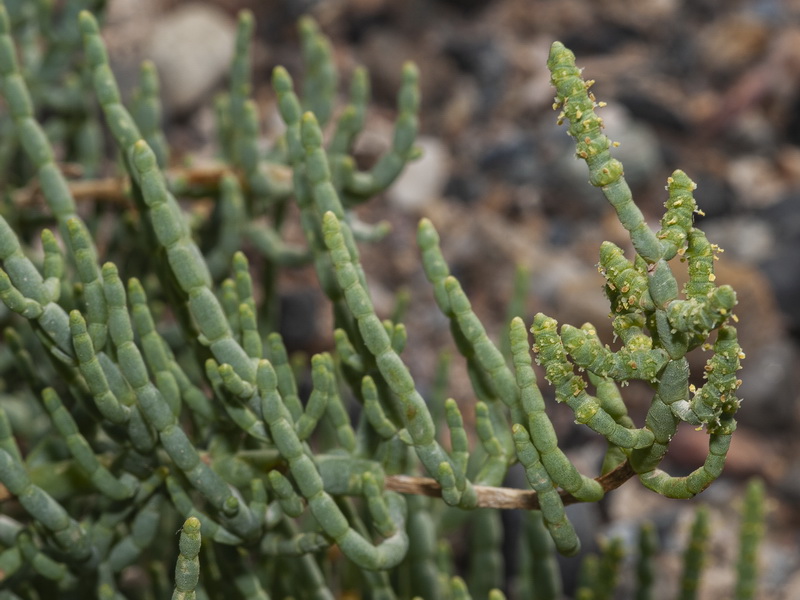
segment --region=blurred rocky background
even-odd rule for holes
[[[763,548],[761,598],[800,599],[800,403],[800,0],[604,0],[406,0],[225,0],[198,2],[171,0],[111,0],[104,31],[123,88],[133,88],[141,59],[154,59],[161,76],[166,115],[165,128],[171,143],[187,154],[214,156],[213,96],[223,88],[232,53],[237,10],[249,8],[256,16],[254,94],[261,112],[265,146],[282,131],[269,80],[273,66],[283,64],[299,79],[302,74],[295,23],[300,14],[311,13],[332,40],[345,94],[349,74],[357,64],[370,68],[374,100],[357,156],[367,166],[389,146],[401,65],[410,58],[420,66],[423,98],[419,143],[424,153],[387,195],[359,210],[364,221],[389,220],[393,233],[363,257],[376,306],[388,316],[398,288],[412,291],[406,356],[422,389],[430,384],[437,353],[448,344],[448,324],[435,307],[420,267],[414,239],[417,220],[426,215],[440,231],[445,255],[494,339],[502,337],[516,264],[529,268],[526,322],[539,310],[576,325],[592,320],[611,343],[602,280],[595,267],[600,242],[606,238],[628,248],[627,238],[599,191],[589,185],[586,164],[575,159],[573,142],[556,123],[546,59],[551,42],[559,39],[574,51],[586,77],[596,80],[595,95],[610,105],[601,112],[639,206],[655,227],[664,207],[666,177],[679,167],[698,183],[696,198],[705,214],[698,223],[726,251],[718,263],[718,282],[733,284],[739,296],[740,340],[747,355],[742,375],[740,423],[723,477],[698,499],[714,505],[712,554],[701,593],[702,598],[730,598],[738,522],[736,501],[745,478],[758,473],[770,489],[769,534]],[[576,518],[588,530],[607,527],[633,544],[634,529],[644,517],[655,520],[669,554],[661,565],[676,572],[692,502],[666,501],[632,481],[606,499],[600,508],[574,507]],[[317,349],[330,344],[329,316],[310,271],[287,275],[282,329],[293,348]],[[678,435],[664,466],[674,474],[686,474],[703,462],[708,436],[689,428]],[[589,473],[595,470],[603,448],[553,406],[561,437]],[[450,393],[463,404],[471,401],[462,366],[455,360]],[[648,402],[648,388],[626,387],[632,413],[641,419]],[[701,373],[705,358],[697,355],[693,366]],[[675,597],[667,582],[664,597]]]

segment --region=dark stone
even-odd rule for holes
[[[605,54],[613,51],[622,45],[640,37],[639,32],[620,23],[610,23],[606,22],[585,30],[572,31],[562,36],[561,42],[578,56],[587,56],[593,54]]]
[[[759,217],[767,221],[774,230],[776,239],[784,242],[793,241],[800,241],[800,189],[795,189],[783,196],[780,201],[764,209],[759,213]]]
[[[656,58],[658,69],[666,74],[680,78],[685,82],[689,79],[698,77],[697,66],[698,62],[697,49],[697,42],[691,31],[680,27],[675,27],[670,30],[664,45],[664,50]]]
[[[616,101],[624,105],[635,119],[639,119],[657,127],[662,128],[678,133],[687,133],[691,127],[683,113],[679,112],[680,107],[674,107],[654,96],[634,87],[625,86],[616,99]]]
[[[731,3],[726,0],[697,0],[685,4],[684,9],[687,21],[692,22],[688,19],[693,19],[697,21],[712,21],[719,18],[737,6],[737,3]]]
[[[438,0],[439,3],[449,6],[449,7],[457,9],[464,14],[471,15],[487,7],[493,0]]]
[[[800,502],[800,462],[795,461],[789,467],[775,486],[777,493],[786,501],[793,504]]]
[[[344,38],[349,42],[356,45],[361,44],[370,33],[375,29],[384,29],[392,26],[392,16],[390,11],[384,9],[372,12],[363,12],[349,13],[346,20],[343,21]]]
[[[477,81],[481,91],[481,99],[480,112],[486,115],[505,95],[505,83],[509,69],[506,57],[501,48],[493,38],[467,38],[460,37],[449,40],[443,48],[445,55],[452,59],[456,65],[461,71],[474,77]]]
[[[693,172],[691,176],[697,185],[697,189],[694,195],[699,207],[705,215],[696,215],[695,220],[698,224],[704,220],[729,215],[735,205],[735,192],[726,181],[708,172]]]
[[[767,222],[774,233],[776,241],[776,250],[769,258],[761,263],[760,267],[771,284],[780,309],[788,319],[788,325],[794,335],[800,335],[800,261],[797,260],[800,255],[800,190],[794,190],[786,195],[781,201],[762,210],[758,216]]]
[[[485,189],[484,183],[480,177],[472,173],[467,174],[458,174],[451,176],[444,188],[443,195],[449,198],[453,198],[462,203],[467,204],[473,204],[481,198]]]
[[[800,96],[796,96],[793,101],[791,110],[789,112],[789,119],[784,130],[785,139],[789,142],[800,147]]]
[[[513,184],[533,183],[541,180],[541,168],[539,163],[536,159],[537,144],[533,137],[527,136],[520,136],[511,140],[507,140],[486,149],[477,160],[479,168],[489,174],[505,180]]]
[[[800,336],[800,259],[800,239],[780,241],[777,245],[775,255],[762,263],[760,267],[763,273],[769,280],[780,309],[787,319],[789,328],[793,335]]]
[[[575,223],[572,219],[567,219],[556,217],[551,218],[548,233],[548,241],[551,246],[566,248],[572,244],[575,238],[575,232],[576,228]]]
[[[797,403],[797,392],[800,375],[797,369],[798,353],[794,344],[785,337],[755,352],[748,352],[747,345],[743,343],[747,356],[740,374],[743,383],[736,394],[744,400],[736,416],[740,423],[769,435],[778,432],[785,432],[796,426],[798,420]]]

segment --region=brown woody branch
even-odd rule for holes
[[[508,488],[475,485],[474,489],[477,495],[477,506],[490,508],[536,510],[540,508],[538,497],[536,491]],[[401,475],[386,476],[385,489],[407,494],[420,495],[432,497],[441,497],[441,487],[434,479]],[[618,488],[636,474],[629,463],[625,461],[613,470],[602,476],[596,478],[605,492]],[[561,489],[559,493],[565,506],[579,502],[575,497]]]
[[[76,201],[91,200],[115,204],[129,204],[131,200],[130,195],[130,180],[126,177],[111,177],[107,178],[68,181],[69,192]],[[201,188],[210,192],[216,191],[224,174],[230,172],[230,166],[223,164],[208,164],[182,168],[175,168],[167,170],[167,177],[171,180],[182,179],[188,186]],[[31,184],[17,191],[14,195],[14,201],[17,206],[23,206],[32,203],[41,193],[38,181],[34,180]],[[280,180],[285,180],[291,177],[290,169],[281,165],[269,164],[270,174]],[[62,170],[69,173],[68,166],[62,164]],[[247,183],[240,177],[240,182],[243,186]]]

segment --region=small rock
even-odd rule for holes
[[[612,0],[603,3],[602,10],[604,19],[614,23],[616,27],[630,32],[634,32],[640,36],[645,38],[661,32],[663,28],[680,17],[681,3],[676,0],[655,0],[645,3],[637,2],[633,0]]]
[[[617,101],[628,109],[632,116],[649,124],[669,131],[685,133],[689,131],[691,126],[688,112],[685,107],[686,102],[676,102],[675,98],[680,94],[676,92],[676,86],[646,84],[640,81],[642,75],[635,78],[631,77],[631,81],[626,83],[617,96]],[[675,84],[671,80],[669,84]]]
[[[448,98],[444,100],[444,105],[440,127],[445,138],[457,139],[465,135],[470,129],[475,121],[475,116],[478,111],[481,99],[481,93],[474,79],[466,76],[459,76],[453,84]]]
[[[780,337],[771,345],[760,348],[758,352],[750,352],[744,366],[741,376],[743,382],[738,394],[743,400],[738,416],[741,422],[767,433],[772,432],[786,431],[798,424],[798,402],[800,398],[798,391],[799,380],[797,368],[798,354],[793,344],[786,337]]]
[[[760,153],[769,155],[780,143],[779,135],[774,122],[770,121],[759,109],[744,110],[731,124],[730,128],[726,133],[727,140],[741,153]]]
[[[390,189],[388,196],[393,205],[405,211],[412,211],[416,210],[441,196],[450,173],[450,157],[447,147],[438,138],[428,137],[419,137],[416,144],[421,147],[423,152],[420,159],[407,165],[404,171]]]
[[[536,292],[543,296],[549,310],[553,311],[552,316],[561,322],[579,326],[588,321],[595,325],[601,338],[608,343],[611,339],[612,333],[608,318],[609,306],[608,301],[603,291],[603,280],[594,267],[574,257],[570,249],[562,252],[554,253],[543,262],[533,265],[531,279],[535,282]]]
[[[474,203],[485,196],[487,185],[483,179],[470,175],[460,174],[456,174],[449,179],[446,185],[443,193],[445,197],[467,205]]]
[[[440,2],[451,6],[458,9],[465,14],[470,14],[481,10],[487,7],[491,2],[488,0],[437,0]]]
[[[761,57],[765,51],[770,40],[770,32],[765,22],[751,14],[734,14],[716,20],[710,25],[700,39],[700,57],[707,69],[716,74],[725,75],[739,72]]]
[[[166,110],[178,113],[187,113],[205,101],[214,87],[227,74],[233,57],[236,25],[225,12],[211,4],[194,2],[183,4],[156,22],[153,28],[146,53],[155,63],[159,73]]]
[[[504,97],[505,85],[509,70],[508,61],[503,48],[496,40],[490,37],[468,38],[456,38],[446,43],[444,51],[455,63],[462,72],[467,73],[475,78],[480,89],[481,95],[480,109],[483,116],[488,115],[492,108]]]
[[[800,254],[800,240],[792,240],[781,244],[777,247],[775,256],[765,261],[760,265],[762,271],[770,282],[774,291],[779,305],[786,317],[791,330],[795,333],[800,332],[800,266],[797,262],[797,258]]]
[[[697,190],[694,195],[699,207],[702,211],[703,215],[696,216],[696,222],[702,222],[702,228],[708,233],[706,226],[717,222],[718,218],[730,214],[735,204],[735,195],[731,187],[726,180],[709,171],[699,171],[691,175],[697,186]],[[742,227],[746,227],[754,221],[747,219],[742,219],[735,222]],[[750,238],[734,237],[736,243],[729,246],[740,246],[740,240]],[[714,238],[716,242],[720,241]],[[728,246],[723,245],[726,249]]]
[[[138,85],[141,62],[150,57],[144,52],[153,22],[159,22],[164,9],[162,0],[114,0],[109,2],[104,18],[101,33],[108,52],[110,64],[123,98],[128,98]]]
[[[422,115],[431,116],[424,108],[449,100],[458,73],[454,65],[441,53],[436,52],[429,38],[421,33],[416,38],[412,39],[390,28],[378,26],[368,29],[355,56],[356,60],[365,66],[369,71],[373,98],[376,103],[394,104],[402,82],[402,67],[404,62],[411,61],[419,66],[420,85],[422,100]]]
[[[760,560],[761,568],[759,588],[761,592],[758,599],[781,600],[793,600],[800,597],[800,562],[797,552],[797,545],[792,543],[780,543],[767,538],[763,543],[760,552]]]
[[[621,161],[625,168],[625,178],[631,187],[635,187],[649,183],[662,165],[662,157],[658,139],[649,126],[640,121],[631,118],[629,114],[624,110],[614,106],[610,106],[599,111],[599,115],[603,118],[607,134],[614,141],[619,142],[619,147],[614,150],[614,157]]]
[[[611,54],[621,46],[635,38],[635,34],[625,27],[621,27],[613,23],[607,23],[602,27],[594,27],[580,28],[561,36],[561,41],[577,55],[600,54]]]
[[[113,28],[122,26],[131,22],[131,20],[137,20],[140,24],[143,20],[159,14],[163,7],[163,3],[159,0],[114,0],[109,2],[105,13],[104,28]]]
[[[542,177],[541,166],[534,158],[537,148],[537,142],[534,136],[525,134],[512,135],[510,139],[502,139],[496,144],[490,145],[486,148],[478,159],[478,165],[481,170],[515,184],[534,183]]]
[[[796,191],[786,195],[782,200],[762,212],[761,216],[769,223],[776,240],[774,252],[761,263],[762,270],[772,285],[778,304],[788,320],[789,327],[796,333],[800,331],[800,265],[795,258],[800,255],[800,212]]]
[[[773,229],[776,239],[785,241],[792,240],[800,240],[800,190],[794,189],[781,198],[780,201],[772,205],[762,212],[760,216],[768,222]]]
[[[778,201],[785,191],[784,179],[778,171],[776,166],[772,160],[761,156],[746,156],[730,160],[727,171],[727,178],[731,186],[735,191],[743,206],[749,208],[761,208],[769,206]]]
[[[800,464],[795,463],[789,465],[784,474],[776,484],[776,490],[781,497],[788,502],[794,504],[800,502]]]
[[[782,462],[781,458],[763,436],[759,435],[752,429],[740,426],[731,440],[731,444],[726,458],[724,474],[727,479],[734,477],[743,479],[754,476],[767,477],[774,480],[780,476]],[[691,470],[702,464],[708,454],[709,436],[704,432],[696,431],[693,426],[682,423],[677,434],[673,438],[669,446],[667,457],[670,465],[682,472]]]

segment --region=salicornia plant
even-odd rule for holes
[[[33,8],[0,3],[0,89],[6,104],[0,130],[11,137],[0,165],[25,164],[33,183],[6,180],[0,230],[0,293],[6,330],[0,410],[0,480],[7,491],[0,523],[0,597],[143,597],[206,598],[335,598],[359,591],[369,598],[503,598],[502,529],[497,508],[527,511],[519,555],[527,560],[516,597],[555,598],[562,593],[551,549],[573,556],[581,544],[563,508],[573,502],[595,502],[633,476],[664,497],[692,498],[720,475],[735,426],[740,350],[732,316],[735,292],[714,282],[715,247],[693,223],[695,184],[680,170],[668,179],[666,208],[659,231],[652,231],[636,206],[595,110],[597,104],[568,49],[555,42],[548,61],[557,101],[594,185],[601,188],[626,228],[636,253],[632,260],[610,242],[601,247],[600,258],[617,344],[604,346],[591,323],[572,328],[540,313],[529,323],[513,318],[505,353],[490,339],[441,253],[438,234],[430,220],[420,222],[417,239],[425,272],[467,367],[476,402],[470,406],[436,393],[425,399],[402,357],[407,339],[400,306],[391,320],[379,317],[370,299],[357,242],[378,239],[386,228],[358,222],[352,208],[386,189],[418,152],[414,145],[419,97],[416,66],[404,65],[392,146],[370,170],[360,170],[350,151],[364,124],[370,86],[365,70],[353,72],[349,104],[334,120],[337,79],[329,44],[309,18],[299,24],[307,75],[299,97],[288,71],[278,66],[271,77],[285,131],[266,154],[259,148],[257,107],[250,95],[252,16],[241,14],[229,90],[216,101],[220,153],[218,167],[170,169],[169,148],[159,127],[158,81],[153,65],[145,63],[130,112],[123,103],[95,19],[84,10],[67,39],[83,40],[77,81],[93,89],[127,178],[69,182],[36,115],[45,71],[18,60],[11,22],[48,31],[50,3]],[[289,355],[276,329],[278,272],[311,264],[334,312],[335,348],[299,362]],[[608,448],[598,477],[580,473],[559,446],[533,367],[528,327],[532,324],[533,355],[576,420],[606,439]],[[710,447],[705,464],[686,477],[672,477],[658,468],[681,421],[706,429]],[[612,598],[622,547],[612,540],[594,566],[587,564],[584,587],[597,598]],[[462,523],[470,526],[472,570],[464,580],[455,573],[445,534]],[[639,379],[652,387],[652,400],[643,427],[629,418],[620,387]],[[687,352],[701,346],[710,352],[701,388],[691,385]],[[644,593],[652,583],[653,535],[644,530],[639,573]],[[211,219],[189,219],[178,199],[213,198]],[[758,525],[749,524],[740,571],[752,573]],[[125,214],[109,223],[107,203],[78,206],[75,200],[101,197],[120,199]],[[514,463],[522,465],[530,490],[501,487]],[[285,224],[297,214],[306,241],[300,246],[284,241]],[[45,218],[28,218],[29,196],[40,193],[50,212]],[[675,259],[688,261],[689,280],[681,292],[669,265]],[[102,154],[97,135],[75,157]],[[475,436],[468,435],[462,410],[474,413]],[[740,586],[742,599],[754,585],[751,573]]]

